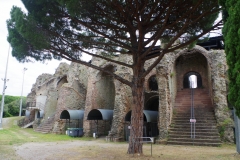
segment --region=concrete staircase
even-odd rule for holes
[[[221,144],[220,138],[216,124],[217,125],[211,101],[206,90],[204,89],[194,89],[194,99],[195,117],[196,121],[195,126],[195,137],[193,140],[191,137],[191,125],[190,120],[191,116],[191,112],[190,105],[191,107],[190,89],[185,89],[177,93],[175,106],[176,114],[174,115],[172,123],[169,130],[169,135],[167,144],[182,145],[186,145],[209,146],[220,146]]]
[[[34,122],[33,120],[32,122],[31,122],[27,124],[20,128],[27,128],[32,127],[32,126]]]
[[[45,133],[50,133],[52,130],[54,121],[54,117],[50,117],[50,118],[43,121],[35,130],[36,132]]]

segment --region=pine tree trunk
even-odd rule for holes
[[[133,84],[131,88],[132,89],[133,103],[131,117],[131,127],[130,131],[129,144],[128,153],[131,154],[135,153],[139,154],[143,154],[142,145],[142,143],[140,143],[141,139],[140,137],[143,137],[143,119],[144,97],[144,86],[143,88],[144,82],[144,78],[138,78],[140,77],[139,74],[135,73],[133,79]]]

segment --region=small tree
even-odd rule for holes
[[[228,71],[229,81],[230,79],[229,86],[229,90],[228,99],[233,106],[234,106],[236,110],[236,114],[240,117],[240,77],[239,71],[240,67],[240,30],[239,32],[240,24],[239,18],[240,16],[240,1],[236,0],[220,0],[220,3],[223,5],[224,9],[224,25],[223,32],[225,43],[225,50],[227,57],[227,62],[229,67]]]
[[[51,0],[22,0],[29,13],[23,13],[19,7],[13,7],[11,13],[11,19],[7,23],[9,33],[8,40],[11,44],[12,48],[12,55],[22,62],[28,62],[33,58],[40,61],[47,60],[54,58],[59,59],[63,58],[98,70],[106,73],[130,87],[132,91],[133,101],[131,121],[132,129],[130,135],[133,138],[142,137],[143,129],[143,113],[144,91],[143,86],[146,75],[157,65],[165,54],[189,45],[205,34],[221,25],[221,21],[214,23],[220,9],[218,5],[218,0],[119,0]],[[130,81],[113,72],[105,70],[98,66],[79,59],[83,53],[132,69],[132,78]],[[128,153],[138,153],[142,154],[142,145],[139,139],[134,144],[131,139],[129,143]],[[126,62],[115,60],[108,55],[123,54],[131,56],[133,62],[130,64]],[[144,68],[145,61],[155,58],[153,63],[147,68]],[[161,39],[166,41],[164,47],[156,47],[157,42]],[[95,54],[95,51],[100,51],[102,54]],[[174,43],[177,39],[181,43]]]

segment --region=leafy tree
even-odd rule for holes
[[[134,138],[138,137],[142,137],[143,125],[144,79],[149,72],[157,65],[165,54],[189,45],[210,31],[215,29],[221,25],[221,21],[214,23],[220,9],[217,0],[120,0],[39,0],[21,0],[29,13],[24,13],[19,7],[13,7],[11,11],[11,19],[7,20],[7,25],[9,34],[8,39],[12,47],[12,54],[19,62],[27,62],[33,59],[40,61],[64,58],[73,62],[85,65],[106,73],[130,87],[132,91],[133,101],[131,121],[132,127],[130,136]],[[84,61],[80,58],[83,53],[99,58],[103,59],[114,64],[123,66],[132,69],[132,79],[128,80],[114,72],[105,70],[99,66]],[[142,145],[137,138],[135,143],[131,140],[129,144],[128,153],[142,153]],[[124,54],[132,57],[132,63],[114,60],[110,55]],[[145,61],[155,58],[153,63],[147,68],[144,68]],[[160,39],[165,41],[165,47],[155,47]],[[98,50],[102,54],[95,54]],[[180,43],[174,43],[177,39]]]
[[[221,6],[222,4],[225,10],[224,15],[224,24],[223,31],[225,47],[225,51],[227,56],[227,62],[229,67],[228,71],[229,81],[230,79],[229,86],[229,90],[228,99],[230,103],[234,106],[236,110],[236,114],[240,117],[240,73],[239,75],[240,66],[240,23],[239,19],[240,15],[240,1],[238,0],[220,0]]]
[[[3,117],[8,117],[17,116],[19,115],[20,99],[22,97],[18,96],[13,96],[5,95],[4,102],[4,108]],[[26,108],[26,97],[23,97],[22,108]],[[0,100],[2,99],[2,95],[0,95]]]
[[[4,98],[4,103],[7,104],[12,102],[13,101],[20,99],[20,97],[18,96],[13,96],[5,95]],[[0,95],[0,101],[2,99],[2,95]]]

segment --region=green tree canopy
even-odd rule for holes
[[[224,23],[223,32],[225,43],[225,50],[227,57],[227,62],[229,67],[228,71],[229,81],[230,79],[229,86],[229,92],[228,99],[230,103],[234,106],[236,110],[236,114],[240,117],[240,76],[239,71],[240,73],[240,23],[239,19],[240,15],[240,1],[238,0],[220,0],[220,2],[223,6],[225,10],[224,15]]]
[[[15,96],[5,95],[4,98],[4,106],[3,117],[5,117],[18,116],[19,114],[20,108],[19,110],[20,105],[20,101],[21,97],[19,96]],[[22,108],[26,108],[26,97],[23,97]],[[0,103],[2,99],[2,95],[0,95]]]
[[[132,137],[142,137],[143,125],[142,121],[143,117],[143,108],[144,92],[143,88],[144,78],[160,61],[165,54],[189,45],[205,34],[221,25],[221,21],[214,23],[220,9],[217,0],[121,0],[41,0],[21,0],[29,13],[24,13],[19,7],[13,7],[11,13],[11,19],[7,21],[7,25],[9,33],[8,40],[12,47],[12,55],[22,62],[26,62],[32,59],[41,61],[54,58],[58,59],[62,58],[88,66],[99,70],[111,75],[121,82],[131,87],[132,91],[133,101],[131,121],[132,129],[130,135]],[[132,69],[132,79],[128,80],[114,72],[109,71],[90,63],[81,60],[80,58],[83,53],[99,58],[103,59],[114,64],[123,66]],[[136,142],[130,141],[128,153],[142,153],[142,146],[138,139]],[[133,61],[131,64],[121,61],[117,61],[110,57],[115,54],[123,54],[131,56]],[[144,68],[144,63],[151,58],[155,58],[153,63],[148,68]],[[166,42],[164,48],[155,46],[160,39]],[[102,54],[95,54],[98,50]],[[180,43],[174,43],[177,39]]]

